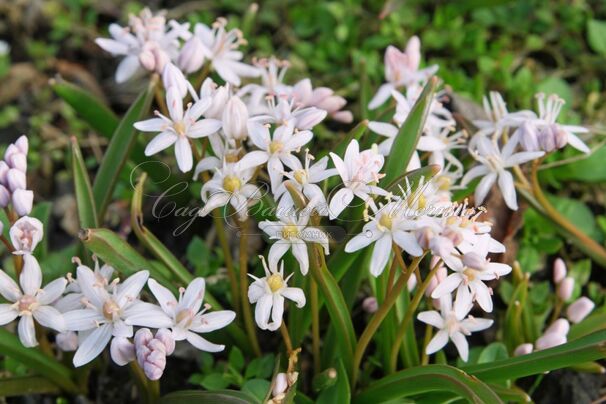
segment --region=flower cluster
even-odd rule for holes
[[[15,214],[19,217],[28,215],[31,212],[33,203],[33,191],[27,189],[27,180],[26,176],[27,166],[28,142],[27,136],[23,135],[17,139],[17,141],[7,147],[4,155],[4,159],[0,161],[0,208],[5,208],[11,205]]]

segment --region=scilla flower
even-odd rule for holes
[[[206,333],[223,328],[230,324],[235,319],[235,312],[228,310],[224,310],[206,313],[210,306],[208,305],[201,309],[205,291],[205,282],[203,278],[195,278],[186,289],[180,288],[178,301],[174,296],[171,291],[152,279],[148,280],[148,285],[164,312],[172,321],[165,327],[171,329],[174,340],[179,341],[186,340],[199,350],[210,352],[218,352],[223,350],[225,346],[212,343],[200,336],[199,333]]]
[[[43,237],[43,225],[41,221],[32,217],[24,216],[16,221],[11,227],[9,231],[10,238],[14,248],[13,254],[20,255],[32,254],[34,250]]]
[[[255,320],[260,329],[274,331],[281,326],[284,309],[285,298],[294,301],[298,308],[302,308],[306,302],[305,296],[302,289],[286,286],[292,274],[284,280],[283,261],[278,272],[277,267],[268,268],[267,264],[263,256],[259,256],[263,264],[265,276],[259,279],[253,275],[249,274],[255,281],[249,286],[248,293],[248,297],[251,304],[256,304],[255,313]]]
[[[10,304],[0,304],[0,325],[6,324],[21,316],[18,327],[19,338],[24,346],[31,347],[38,345],[34,324],[34,319],[43,326],[55,329],[60,332],[65,330],[65,323],[63,315],[50,304],[59,298],[65,289],[67,282],[65,278],[60,278],[49,283],[45,288],[41,289],[42,275],[40,267],[36,259],[31,255],[25,255],[23,268],[19,280],[20,288],[4,271],[0,270],[0,293]]]
[[[467,311],[456,314],[452,307],[452,299],[450,294],[449,294],[440,299],[440,312],[436,311],[426,311],[419,313],[417,317],[420,321],[440,329],[425,348],[428,355],[436,352],[441,349],[448,343],[449,339],[454,343],[461,358],[466,362],[468,358],[469,348],[466,338],[473,332],[482,331],[492,326],[493,320],[468,316],[470,306],[467,307]]]

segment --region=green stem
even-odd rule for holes
[[[402,322],[398,330],[390,356],[390,360],[388,366],[388,373],[392,373],[396,370],[399,348],[405,335],[407,329],[418,306],[424,295],[424,294],[432,279],[441,265],[441,259],[434,266],[416,292],[413,299],[408,307]]]
[[[314,373],[317,374],[320,372],[321,367],[320,360],[320,336],[319,313],[318,290],[318,286],[315,280],[312,278],[310,281],[311,309],[312,315],[312,350],[314,361]]]
[[[535,197],[543,209],[545,214],[557,224],[563,228],[580,242],[578,246],[586,251],[597,261],[602,265],[606,265],[606,251],[603,247],[588,236],[557,211],[545,196],[540,186],[538,179],[538,168],[542,160],[534,160],[532,167],[532,190]]]
[[[150,386],[151,381],[147,379],[143,371],[136,361],[132,361],[130,364],[131,373],[133,374],[141,399],[146,403],[151,404],[157,403],[159,399],[159,388],[157,391]]]
[[[357,378],[362,358],[369,344],[382,322],[388,314],[394,304],[401,293],[407,285],[408,280],[425,255],[425,253],[420,257],[415,257],[405,273],[399,277],[397,281],[386,297],[384,301],[372,318],[366,327],[359,340],[354,353],[352,385],[355,385]]]
[[[261,356],[261,352],[257,337],[255,326],[248,302],[248,282],[247,277],[248,273],[247,269],[248,261],[247,249],[248,249],[247,241],[248,241],[247,233],[248,219],[242,222],[239,222],[240,230],[240,234],[239,253],[240,259],[239,263],[240,267],[240,291],[241,311],[243,315],[246,330],[255,355]]]

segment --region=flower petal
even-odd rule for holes
[[[187,332],[186,337],[187,341],[191,344],[196,348],[203,351],[208,352],[218,352],[222,351],[225,347],[224,345],[220,345],[212,343],[198,335],[192,332]]]
[[[2,270],[0,270],[0,294],[7,300],[11,302],[16,302],[21,296],[21,291],[19,287],[15,281],[7,274]]]
[[[97,328],[80,343],[79,347],[74,356],[73,363],[75,367],[80,367],[90,362],[98,356],[106,347],[112,336],[112,328],[110,324],[105,324]]]
[[[161,285],[153,279],[148,279],[148,286],[151,291],[158,302],[164,311],[166,313],[171,316],[175,316],[175,309],[177,305],[177,301],[171,291],[165,287]]]
[[[34,347],[38,345],[35,333],[34,321],[31,315],[22,315],[18,325],[18,332],[20,340],[25,347]]]
[[[448,334],[446,330],[439,330],[436,334],[430,341],[425,350],[427,355],[432,354],[442,349],[448,342]]]
[[[175,133],[169,131],[165,131],[155,136],[147,145],[145,151],[145,156],[150,156],[159,152],[171,146],[177,141],[178,137]]]
[[[65,290],[68,281],[64,278],[59,278],[49,283],[38,293],[37,298],[39,304],[43,305],[47,305],[52,303],[59,299]]]
[[[51,328],[59,332],[63,332],[66,331],[66,323],[63,315],[55,307],[44,305],[40,306],[33,311],[33,315],[37,322],[44,327]]]
[[[183,172],[187,172],[191,170],[193,166],[193,159],[191,146],[187,138],[181,137],[175,142],[175,155],[179,169]]]
[[[440,329],[444,327],[444,321],[441,315],[436,311],[425,311],[418,314],[417,319],[420,321],[433,326]]]
[[[281,290],[280,294],[286,298],[296,303],[296,307],[300,308],[304,307],[306,303],[306,298],[304,293],[302,289],[293,287],[288,287]]]
[[[234,311],[228,310],[221,310],[202,315],[197,317],[194,321],[194,323],[190,329],[195,332],[200,333],[205,333],[221,329],[227,326],[232,323],[236,315]]]
[[[12,307],[14,305],[8,304],[0,304],[0,325],[4,325],[9,323],[11,322],[18,317],[19,314],[17,310]]]

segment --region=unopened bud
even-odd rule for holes
[[[183,74],[179,68],[170,62],[166,63],[162,73],[162,79],[165,90],[171,87],[176,87],[181,98],[184,98],[187,94],[188,88],[185,76]]]
[[[201,68],[204,62],[205,52],[204,46],[199,38],[194,34],[189,40],[187,40],[181,49],[178,59],[178,64],[180,69],[187,74],[193,73]]]
[[[595,306],[595,303],[588,298],[583,296],[568,306],[566,313],[569,320],[573,323],[578,323],[582,321],[585,317],[591,313]]]
[[[376,298],[371,296],[366,298],[365,298],[362,303],[362,307],[364,311],[371,314],[376,312],[378,309],[378,303]]]
[[[127,338],[121,337],[114,337],[111,342],[110,348],[110,352],[112,360],[119,366],[123,366],[127,364],[135,359],[135,350],[134,346]]]
[[[567,274],[567,270],[565,262],[561,258],[557,258],[554,263],[553,266],[553,280],[555,284],[559,284],[565,278]]]
[[[323,120],[324,120],[328,113],[325,110],[316,108],[310,108],[297,115],[296,127],[301,130],[309,130],[311,129]]]
[[[563,147],[567,144],[568,140],[568,136],[566,132],[561,129],[559,125],[555,124],[552,124],[539,127],[537,133],[537,138],[540,149],[546,152],[550,152],[554,150],[559,149]]]
[[[288,379],[286,373],[278,373],[275,378],[274,382],[274,386],[272,390],[272,394],[274,397],[285,393],[288,388]]]
[[[8,188],[12,193],[18,189],[26,189],[26,174],[22,171],[14,168],[10,168],[7,174],[7,182]]]
[[[9,191],[8,190],[4,185],[0,184],[0,208],[4,208],[7,207],[11,200],[11,196]]]
[[[527,122],[524,122],[519,128],[517,132],[520,135],[519,140],[520,144],[524,150],[529,151],[537,151],[540,149],[538,141],[538,136],[537,131],[534,125]]]
[[[520,345],[514,350],[513,356],[520,356],[530,354],[533,350],[533,345],[530,343],[524,343]]]
[[[155,339],[159,340],[164,344],[165,350],[167,356],[171,355],[174,351],[175,347],[175,340],[171,331],[167,329],[161,329],[156,332]]]
[[[12,204],[18,216],[22,217],[27,215],[31,212],[33,205],[33,199],[34,195],[32,190],[17,189],[12,195]]]
[[[560,318],[556,320],[549,326],[545,332],[545,334],[557,334],[565,336],[567,335],[570,329],[570,325],[568,321],[565,319]]]
[[[536,350],[542,350],[554,347],[563,344],[567,342],[567,337],[559,334],[549,333],[540,337],[535,343]]]
[[[154,54],[150,51],[152,50],[143,50],[139,55],[139,62],[142,67],[146,70],[150,71],[154,71],[155,69],[155,59]]]
[[[247,122],[249,117],[247,107],[238,96],[232,96],[227,103],[223,112],[223,131],[228,138],[237,139],[241,140],[246,139],[248,133],[247,128]]]
[[[415,288],[417,284],[417,280],[416,276],[410,276],[407,282],[407,288],[409,292],[412,292]]]
[[[66,332],[58,333],[55,337],[55,342],[58,348],[62,351],[66,352],[70,352],[75,351],[78,347],[78,338],[76,333],[72,331],[68,331]]]
[[[561,281],[558,286],[557,293],[558,297],[563,301],[567,301],[572,295],[574,287],[574,279],[570,277],[567,277]]]
[[[0,184],[2,184],[6,186],[8,186],[8,182],[7,175],[10,168],[6,162],[4,161],[0,161]]]
[[[28,140],[27,136],[23,135],[21,135],[14,144],[18,148],[21,153],[27,155],[28,153],[28,149],[29,145],[28,144]]]
[[[473,269],[480,270],[484,269],[487,260],[476,253],[472,252],[467,252],[469,253],[464,254],[462,261],[465,266]]]
[[[147,378],[151,380],[159,380],[163,373],[164,369],[166,365],[166,356],[164,352],[158,350],[154,350],[147,357],[145,362],[143,363],[142,367]]]

